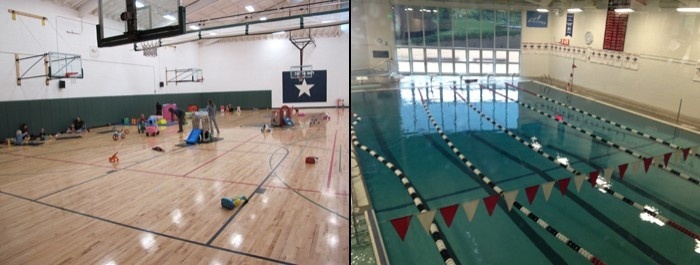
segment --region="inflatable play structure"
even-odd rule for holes
[[[292,112],[292,108],[288,107],[287,105],[283,105],[279,110],[276,110],[272,112],[271,123],[272,126],[294,126],[294,125],[291,119]]]
[[[211,121],[210,120],[207,111],[198,111],[192,114],[192,126],[193,128],[186,141],[187,144],[194,144],[204,142],[208,142],[212,141]]]

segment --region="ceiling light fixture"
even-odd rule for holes
[[[248,5],[249,6],[245,6],[245,9],[249,12],[254,12],[254,8],[252,6]]]
[[[193,30],[198,30],[201,28],[196,25],[190,25],[189,28]]]
[[[549,10],[545,8],[537,8],[536,11],[541,13],[545,13],[549,12]]]
[[[583,10],[579,8],[571,8],[567,9],[567,12],[570,13],[575,13],[582,12]]]
[[[676,10],[679,12],[700,12],[700,7],[687,7],[683,8],[677,8]]]
[[[145,5],[142,3],[138,1],[135,1],[135,4],[136,8],[143,8]]]
[[[634,12],[634,10],[630,8],[618,8],[614,9],[614,12],[619,13],[630,13]]]
[[[165,15],[162,17],[168,20],[174,21],[177,19],[171,15]]]
[[[265,17],[260,17],[259,19],[260,21],[264,21],[268,19]]]

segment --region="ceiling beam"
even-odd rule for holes
[[[87,15],[92,13],[94,11],[99,7],[99,1],[97,0],[88,0],[88,1],[84,3],[78,8],[79,12],[79,18],[83,18]]]

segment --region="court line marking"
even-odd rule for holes
[[[202,164],[188,172],[182,176],[186,176],[195,171],[203,167],[216,160],[229,153],[238,147],[244,144],[249,142],[254,138],[259,136],[259,134],[254,134],[254,135],[246,140],[241,142],[227,151],[217,156]]]
[[[330,189],[331,179],[333,171],[333,167],[335,150],[337,137],[337,134],[338,132],[336,128],[333,144],[333,147],[331,152],[332,156],[331,155],[330,163],[327,180],[326,187],[325,191],[328,191]]]
[[[22,196],[0,191],[0,194],[3,194],[43,205],[49,207],[68,212],[86,217],[105,222],[139,231],[149,233],[183,242],[227,252],[246,256],[263,260],[283,264],[295,264],[293,263],[287,262],[253,254],[214,246],[207,245],[199,242],[162,233],[130,225],[107,219],[88,214],[65,208],[47,203],[27,198]]]
[[[286,158],[290,151],[284,147],[281,147],[275,150],[275,154],[278,150],[283,149],[287,152],[285,155],[260,183],[247,198],[249,202],[257,193],[256,192],[264,183],[276,170],[282,163]],[[244,204],[236,211],[232,214],[229,218],[220,228],[208,241],[206,244],[207,246],[211,245],[213,241],[217,238],[233,219],[236,216],[243,210]],[[274,153],[270,156],[269,160],[272,160]]]

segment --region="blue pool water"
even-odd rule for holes
[[[635,202],[656,208],[660,214],[696,234],[700,233],[700,187],[652,165],[648,173],[644,173],[643,165],[635,172],[629,167],[623,181],[619,180],[617,166],[624,163],[633,163],[641,160],[510,101],[492,91],[507,95],[552,115],[559,114],[568,122],[648,157],[673,152],[671,148],[515,89],[507,90],[503,82],[489,86],[490,90],[473,85],[455,90],[436,81],[428,87],[422,82],[402,83],[399,89],[352,92],[352,110],[363,118],[354,128],[361,143],[376,151],[403,171],[430,210],[480,199],[474,218],[470,222],[461,206],[449,228],[438,211],[435,221],[447,243],[451,255],[461,264],[586,264],[591,263],[514,208],[510,212],[502,197],[490,217],[482,199],[496,193],[486,185],[453,153],[434,128],[421,104],[421,97],[425,98],[435,120],[453,143],[475,166],[504,191],[519,190],[516,200],[560,232],[607,264],[700,264],[700,242],[668,225],[663,226],[641,219],[639,210],[584,183],[579,193],[572,178],[563,197],[556,184],[547,202],[540,188],[531,206],[528,202],[524,188],[573,177],[570,172],[546,159],[499,130],[466,105],[466,100],[497,122],[528,141],[533,135],[538,138],[544,152],[568,158],[571,166],[582,173],[609,168],[615,169],[610,188]],[[359,158],[372,204],[378,216],[381,234],[392,264],[443,264],[433,240],[415,217],[418,211],[411,198],[396,175],[370,155],[358,149]],[[520,88],[543,95],[661,138],[684,147],[697,146],[700,142],[700,136],[651,120],[531,82],[520,82]],[[672,157],[668,166],[696,179],[700,179],[700,158],[692,157],[678,162]],[[401,240],[389,220],[414,214],[405,238]]]

